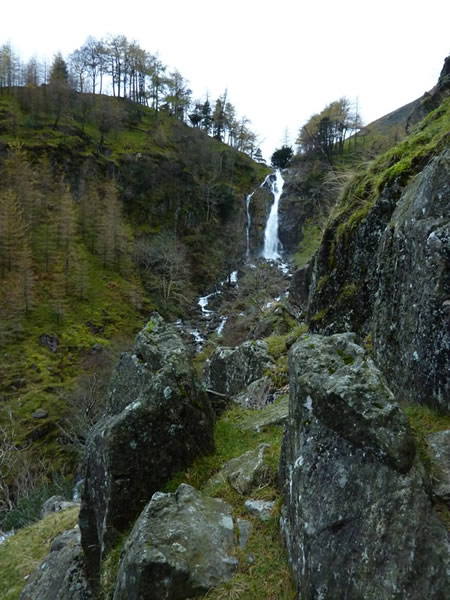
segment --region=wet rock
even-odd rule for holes
[[[41,345],[42,345],[46,347],[51,351],[55,353],[56,353],[58,348],[59,342],[57,336],[53,334],[42,334],[39,339]]]
[[[207,490],[211,489],[225,481],[227,481],[233,489],[242,495],[246,495],[254,488],[267,482],[268,476],[268,472],[264,457],[268,444],[260,444],[257,449],[249,451],[239,457],[234,458],[227,462],[222,468],[208,483],[206,487]]]
[[[83,553],[80,542],[80,533],[77,527],[57,537],[52,543],[50,552],[41,564],[31,576],[26,586],[20,595],[19,600],[92,600],[93,596],[85,573]]]
[[[154,493],[177,471],[186,468],[198,454],[213,451],[213,415],[207,396],[196,376],[189,354],[176,330],[155,313],[144,330],[138,334],[132,351],[122,355],[111,379],[108,414],[93,430],[89,437],[80,515],[83,548],[87,554],[89,572],[93,581],[97,580],[102,554],[117,540],[117,534],[127,529]]]
[[[114,600],[138,600],[149,596],[149,589],[153,600],[180,600],[203,594],[216,585],[231,578],[238,565],[237,559],[233,557],[234,545],[234,526],[231,506],[222,500],[206,497],[190,486],[182,483],[174,494],[155,493],[138,519],[124,547],[121,559]]]
[[[431,434],[427,438],[428,445],[431,451],[434,469],[433,470],[432,487],[433,493],[436,497],[445,502],[450,506],[450,430],[446,430]]]
[[[274,501],[266,501],[260,500],[248,499],[244,504],[245,507],[250,514],[255,517],[263,521],[268,521],[272,515],[273,510],[275,503]]]
[[[267,344],[260,340],[256,341],[248,341],[236,347],[218,347],[207,363],[205,369],[205,378],[207,387],[221,393],[227,394],[232,396],[239,393],[251,383],[256,380],[262,377],[267,369],[273,368],[273,360],[268,352]]]
[[[290,352],[290,412],[283,441],[279,472],[284,499],[281,521],[281,529],[297,588],[298,598],[344,598],[351,600],[435,599],[442,600],[446,597],[446,570],[449,561],[447,533],[433,510],[420,466],[412,461],[414,455],[407,423],[373,363],[356,343],[351,333],[324,338],[316,335],[303,336]]]
[[[41,519],[52,513],[62,511],[79,505],[78,503],[66,500],[63,496],[56,495],[49,498],[43,503],[40,514]]]

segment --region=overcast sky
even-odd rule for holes
[[[194,98],[201,97],[208,91],[213,99],[227,88],[230,101],[235,105],[239,116],[247,116],[252,122],[252,129],[259,134],[262,149],[266,158],[283,143],[286,127],[292,144],[300,127],[311,115],[342,95],[358,102],[363,120],[367,123],[417,98],[436,83],[445,58],[450,52],[450,3],[446,0],[340,0],[225,0],[148,0],[144,1],[82,0],[72,3],[54,0],[24,1],[1,6],[0,43],[10,41],[24,61],[34,54],[40,59],[50,58],[59,50],[65,57],[83,44],[88,35],[100,38],[109,33],[123,34],[130,40],[134,39],[171,68],[177,68],[190,83]]]

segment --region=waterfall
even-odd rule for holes
[[[261,256],[267,260],[276,260],[281,258],[279,251],[281,248],[281,244],[278,237],[278,212],[279,202],[282,192],[284,181],[279,170],[277,170],[275,174],[275,178],[271,183],[272,192],[274,199],[267,222],[264,235],[264,248]]]
[[[246,257],[249,258],[250,254],[250,230],[251,224],[250,205],[250,201],[257,189],[262,188],[266,183],[269,178],[273,174],[269,174],[260,185],[247,196],[246,201],[246,213],[247,217],[246,236]]]

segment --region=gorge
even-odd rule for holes
[[[450,62],[447,58],[437,86],[413,106],[401,123],[411,132],[395,142],[383,137],[384,149],[368,161],[363,141],[350,140],[341,161],[331,167],[319,154],[296,156],[286,168],[272,173],[194,133],[190,143],[169,120],[165,124],[190,151],[169,160],[162,145],[158,155],[119,155],[121,192],[138,224],[136,236],[142,243],[158,236],[167,217],[177,230],[176,247],[161,237],[159,247],[140,245],[137,266],[151,298],[140,314],[146,320],[115,363],[103,396],[105,403],[92,426],[84,430],[81,505],[47,515],[45,523],[55,522],[50,553],[33,573],[9,566],[4,572],[17,570],[21,581],[8,584],[7,600],[180,599],[193,597],[297,600],[446,600],[448,592],[450,332],[449,328]],[[80,358],[85,366],[105,352],[101,328],[124,326],[108,303],[89,316],[88,348]],[[1,560],[22,552],[34,534],[33,525],[20,531],[0,545]],[[133,278],[122,280],[109,269],[104,275],[110,293],[130,291]],[[65,331],[58,336],[71,359],[59,356],[67,371],[74,368],[75,344]],[[185,252],[195,277],[184,278],[180,251]],[[205,183],[202,168],[211,162],[214,175]],[[87,184],[77,170],[80,203]],[[161,256],[171,258],[169,271],[160,271]],[[89,259],[93,265],[109,258],[106,252]],[[27,398],[17,395],[18,409],[27,409]],[[177,274],[168,288],[165,277],[177,269]],[[206,143],[205,163],[195,163]],[[143,225],[147,212],[155,231]],[[162,197],[169,185],[173,194]]]

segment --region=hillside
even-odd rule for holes
[[[45,339],[50,353],[56,328],[72,358],[65,358],[75,377],[80,366],[93,369],[112,352],[112,328],[132,330],[142,316],[147,321],[110,369],[111,377],[87,379],[68,403],[88,397],[87,414],[99,397],[104,401],[78,438],[83,454],[80,513],[74,505],[63,522],[56,513],[7,540],[0,552],[8,567],[0,576],[10,600],[50,600],[54,588],[62,600],[137,600],[141,598],[286,599],[445,600],[448,574],[449,481],[448,477],[449,395],[449,155],[450,103],[447,59],[441,78],[429,95],[378,120],[365,143],[323,140],[323,126],[283,172],[262,181],[266,169],[164,115],[143,112],[138,122],[165,132],[165,142],[139,136],[140,152],[122,151],[116,143],[127,129],[110,137],[93,132],[89,160],[94,163],[95,184],[76,165],[78,158],[60,162],[58,148],[50,162],[60,166],[66,179],[47,186],[64,207],[72,189],[78,229],[68,243],[68,213],[53,206],[57,238],[47,255],[37,241],[53,236],[49,214],[36,211],[19,243],[15,271],[33,270],[44,280],[59,271],[69,302]],[[115,295],[99,305],[67,268],[69,245],[78,261],[85,255],[102,288]],[[10,144],[0,175],[13,183],[16,163],[35,173],[27,190],[42,187],[43,163],[25,157],[23,147]],[[275,244],[286,262],[266,260],[259,256],[271,202],[281,199]],[[32,340],[30,316],[40,314],[31,306],[18,315],[24,332],[15,341],[23,354]],[[66,344],[65,320],[83,314],[79,328],[87,342]],[[27,381],[28,403],[24,404],[20,386],[11,396],[17,415],[34,400]],[[183,253],[183,264],[170,260],[180,270],[159,271],[160,258]],[[411,114],[426,113],[409,134],[397,135]],[[197,309],[192,308],[193,295],[215,280]],[[142,300],[141,308],[125,297],[132,281]],[[115,198],[107,223],[89,210],[98,203],[106,215]],[[35,247],[40,258],[40,271],[25,250]],[[25,279],[12,278],[4,261],[4,271],[23,293]],[[97,305],[96,321],[82,312]],[[137,251],[129,252],[123,240],[133,240]],[[60,533],[78,518],[79,528]],[[48,554],[47,539],[58,534]],[[119,223],[118,236],[106,235]],[[48,449],[51,431],[41,444]],[[98,384],[101,394],[88,396]],[[72,173],[71,189],[63,187]],[[327,115],[327,131],[335,127]]]
[[[80,374],[103,377],[118,356],[155,306],[168,317],[183,313],[198,293],[236,267],[245,247],[245,197],[268,171],[250,158],[163,111],[158,112],[123,99],[65,92],[56,123],[54,93],[48,85],[37,88],[0,89],[0,116],[1,278],[0,341],[1,345],[0,396],[3,401],[0,422],[11,445],[22,449],[20,461],[5,470],[9,482],[30,478],[32,487],[49,473],[73,473],[76,463],[72,448],[64,443],[70,402]],[[5,487],[1,507],[9,507],[25,490],[12,489],[10,498]],[[74,397],[88,393],[91,385],[83,379]]]

